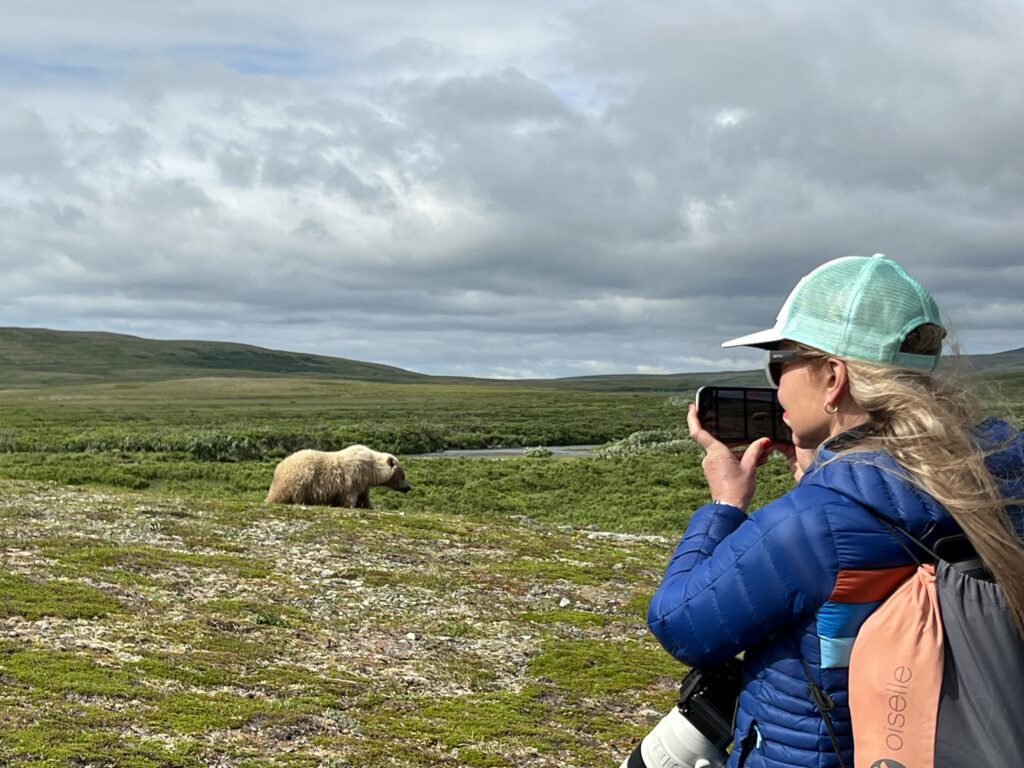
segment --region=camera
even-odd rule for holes
[[[720,441],[730,443],[749,443],[759,438],[768,437],[775,443],[792,443],[791,431],[783,419],[783,409],[779,403],[776,389],[761,387],[731,387],[705,386],[698,389],[696,396],[697,415],[703,427]]]
[[[721,665],[707,669],[693,669],[684,677],[680,686],[678,703],[643,739],[619,768],[723,768],[728,756],[725,750],[732,740],[733,717],[741,684],[741,660],[733,658]]]

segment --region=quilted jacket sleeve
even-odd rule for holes
[[[694,667],[716,664],[759,642],[819,608],[832,591],[838,570],[837,555],[825,508],[830,502],[829,496],[814,489],[799,488],[748,516],[730,505],[709,504],[696,511],[667,568],[666,573],[648,608],[648,625],[661,644],[676,658]]]

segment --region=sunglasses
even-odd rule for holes
[[[789,362],[807,356],[798,350],[786,349],[779,349],[765,351],[764,366],[765,372],[769,383],[772,387],[778,389],[784,365]]]

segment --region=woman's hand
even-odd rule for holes
[[[694,404],[689,404],[687,418],[690,435],[706,452],[702,466],[713,500],[725,502],[746,511],[756,488],[756,469],[767,461],[771,440],[764,437],[751,443],[739,458],[726,444],[719,441],[703,428],[699,422]]]
[[[785,444],[775,444],[773,447],[785,456],[795,481],[799,482],[802,477],[812,462],[816,453],[815,449],[799,448],[790,443]]]

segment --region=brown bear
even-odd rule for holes
[[[266,502],[353,507],[370,509],[369,488],[373,486],[385,486],[404,493],[411,490],[411,485],[406,481],[404,471],[393,455],[376,451],[362,445],[352,445],[339,451],[329,452],[307,449],[293,453],[281,461],[276,468]]]

